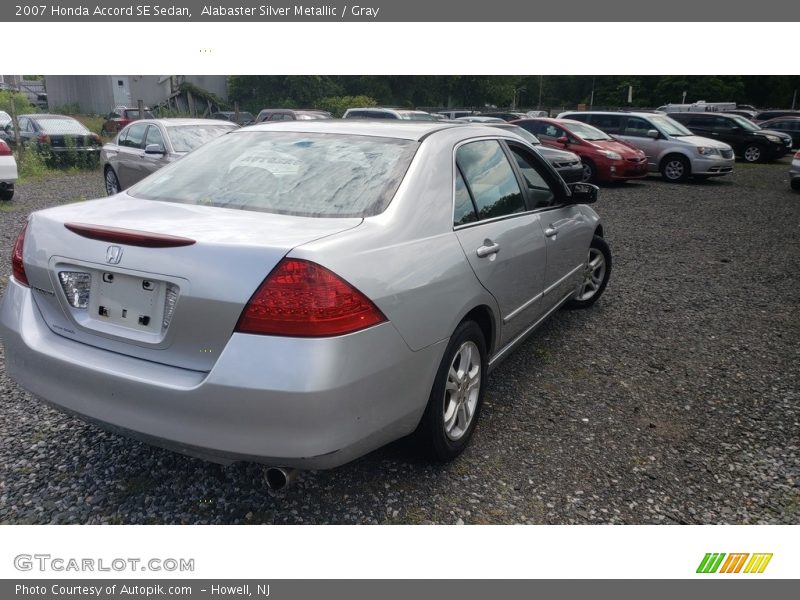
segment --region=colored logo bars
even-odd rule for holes
[[[753,554],[745,553],[733,553],[729,554],[721,553],[706,553],[695,572],[700,573],[763,573],[770,561],[773,555],[772,553],[757,553]]]

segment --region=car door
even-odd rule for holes
[[[482,284],[496,299],[501,313],[501,345],[505,345],[541,315],[541,302],[546,266],[546,245],[539,214],[529,210],[516,173],[503,146],[497,139],[482,139],[461,144],[456,150],[454,176],[454,231],[475,274]]]
[[[148,125],[145,123],[135,123],[128,126],[125,131],[127,132],[125,138],[121,141],[118,151],[118,177],[121,188],[125,189],[137,182],[143,177],[142,172],[141,161],[144,154],[144,141]]]
[[[593,234],[593,226],[577,205],[565,203],[566,196],[549,167],[539,156],[532,153],[524,146],[509,142],[508,146],[525,187],[528,198],[528,206],[537,214],[546,239],[546,265],[541,312],[546,312],[563,301],[565,297],[573,293],[581,278],[587,258],[587,253]]]
[[[648,132],[654,130],[658,132],[657,128],[651,123],[645,119],[639,117],[629,116],[622,125],[620,133],[614,136],[637,148],[641,149],[646,155],[648,166],[650,170],[657,170],[660,150],[663,141],[663,137],[659,132],[657,137],[649,137]]]

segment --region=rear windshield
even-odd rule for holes
[[[189,152],[213,139],[222,135],[232,130],[233,126],[219,125],[186,125],[184,126],[172,126],[168,127],[168,134],[175,152]]]
[[[53,134],[86,134],[90,133],[88,129],[79,122],[71,118],[66,117],[62,118],[40,118],[36,120],[43,131]]]
[[[408,167],[419,144],[415,141],[363,136],[282,132],[239,131],[219,138],[142,181],[128,192],[134,197],[154,200],[312,217],[363,217],[379,214],[388,206]]]

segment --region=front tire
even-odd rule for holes
[[[106,192],[108,196],[114,195],[120,192],[121,188],[117,177],[112,167],[106,167],[104,176]]]
[[[691,176],[691,166],[688,160],[684,156],[678,155],[672,155],[665,158],[661,166],[661,173],[664,178],[671,182],[684,182]]]
[[[444,462],[454,459],[466,448],[477,424],[482,404],[487,368],[486,342],[482,330],[474,321],[465,321],[460,324],[451,338],[437,373],[428,403],[417,432],[419,440],[426,455],[436,461]]]
[[[610,277],[612,262],[611,252],[607,243],[602,237],[595,235],[589,248],[583,274],[583,278],[573,297],[564,305],[569,309],[582,309],[590,307],[598,300],[605,290]]]
[[[13,199],[14,193],[14,185],[10,185],[0,191],[0,201],[9,201]]]
[[[583,172],[581,181],[585,183],[592,182],[596,181],[596,168],[592,161],[588,159],[582,159],[582,164]]]
[[[796,191],[800,191],[800,179],[792,179],[790,185],[791,185],[791,189]]]

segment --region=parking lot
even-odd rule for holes
[[[302,473],[295,485],[276,495],[263,485],[261,468],[248,463],[224,467],[155,448],[108,433],[38,402],[6,377],[0,349],[0,523],[534,523],[538,524],[659,523],[800,523],[800,471],[798,397],[800,373],[800,193],[789,191],[788,157],[771,164],[737,164],[734,175],[702,182],[669,185],[657,177],[602,188],[595,209],[601,214],[615,259],[607,293],[592,309],[579,312],[560,311],[491,375],[479,428],[466,454],[448,465],[429,465],[419,458],[405,439],[336,470]],[[100,172],[82,172],[19,183],[14,201],[0,206],[0,290],[10,276],[10,251],[19,228],[30,210],[104,195]]]

